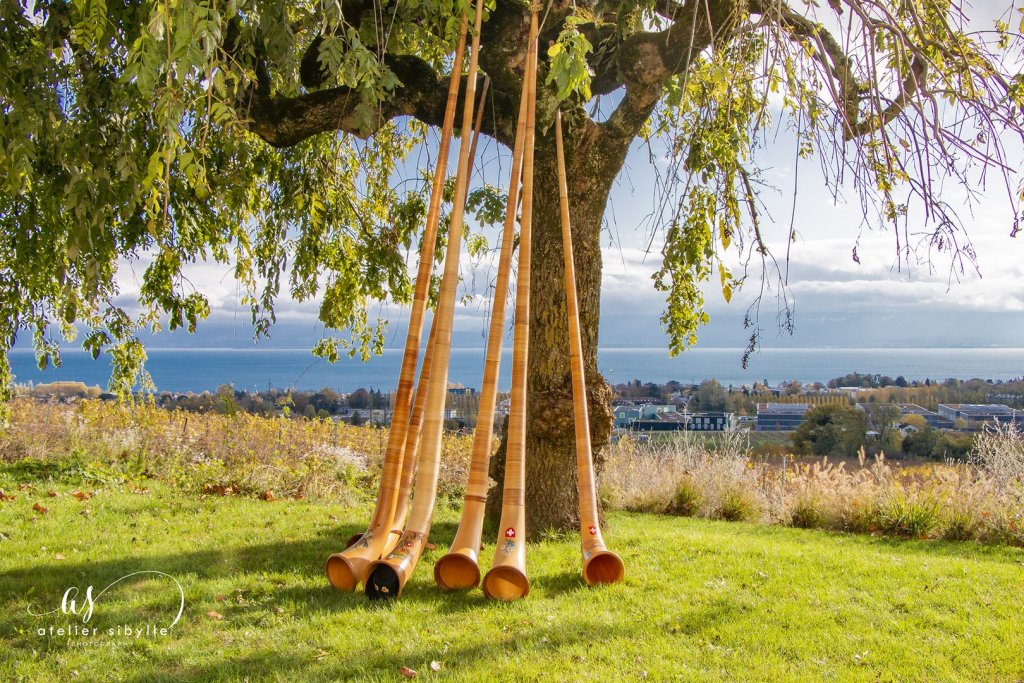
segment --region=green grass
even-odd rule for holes
[[[646,673],[651,680],[1013,681],[1024,678],[1024,647],[1020,639],[1024,549],[963,543],[903,541],[774,527],[624,513],[609,514],[607,538],[627,563],[627,581],[612,587],[588,588],[580,581],[577,537],[536,543],[529,548],[530,596],[512,605],[489,602],[480,592],[446,595],[434,586],[431,573],[435,553],[425,558],[400,602],[382,605],[329,589],[322,571],[324,558],[367,521],[369,508],[350,509],[324,502],[188,496],[154,483],[146,494],[108,483],[86,502],[70,497],[78,482],[36,483],[34,493],[11,491],[7,477],[4,488],[18,499],[0,504],[0,680],[396,680],[403,665],[419,671],[418,679],[491,680],[636,680]],[[185,590],[185,616],[166,638],[115,641],[115,646],[70,646],[67,638],[38,636],[36,628],[74,623],[73,617],[29,615],[57,607],[66,587],[103,586],[125,574],[155,569],[176,577]],[[169,581],[151,578],[117,586],[98,601],[90,625],[100,628],[168,621],[176,610],[175,589]],[[432,539],[443,549],[454,533],[457,512],[447,506],[440,510]],[[45,515],[31,511],[36,501],[50,509]],[[493,544],[482,555],[489,564]]]

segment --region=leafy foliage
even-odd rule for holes
[[[379,302],[406,303],[410,296],[408,256],[417,250],[429,183],[414,170],[413,152],[427,143],[467,0],[292,2],[273,0],[133,0],[127,3],[0,0],[0,384],[6,392],[11,376],[5,353],[22,333],[31,335],[41,365],[60,363],[58,338],[80,338],[85,349],[114,356],[112,388],[124,396],[145,379],[139,331],[181,327],[192,331],[210,312],[211,301],[186,280],[189,264],[210,260],[231,269],[259,337],[275,323],[275,302],[284,292],[299,301],[317,300],[324,329],[349,332],[347,338],[325,337],[314,351],[332,360],[341,352],[369,354],[381,348],[385,324],[372,313]],[[669,164],[660,173],[650,227],[662,233],[663,257],[653,279],[668,301],[663,319],[674,354],[691,345],[705,322],[704,287],[716,280],[726,301],[760,267],[761,289],[747,317],[756,329],[762,295],[778,293],[783,328],[791,325],[784,267],[769,250],[758,194],[764,183],[756,158],[767,137],[782,129],[795,140],[799,160],[818,159],[831,190],[852,183],[867,226],[892,228],[901,260],[948,254],[952,277],[973,266],[974,253],[947,188],[956,183],[970,201],[988,170],[1002,175],[1015,214],[1020,196],[1012,187],[1005,144],[1022,133],[1019,16],[1000,18],[991,32],[980,31],[951,0],[844,0],[794,9],[783,2],[640,2],[553,4],[544,11],[544,34],[555,38],[540,69],[548,87],[537,120],[549,122],[557,105],[575,111],[566,120],[587,123],[595,137],[587,148],[620,160],[602,171],[613,176],[636,136],[666,143]],[[520,0],[488,0],[482,66],[501,93],[518,93],[528,9]],[[484,131],[506,144],[518,109],[508,96],[494,98]],[[471,192],[472,209],[485,222],[501,216],[502,192],[487,187]],[[145,263],[138,304],[120,299],[116,272]],[[586,113],[593,97],[615,94],[616,105],[608,120],[597,122]],[[729,271],[725,254],[731,248],[746,256],[743,273]],[[487,242],[478,236],[466,241],[476,256],[486,253]],[[586,198],[603,207],[607,190]],[[799,236],[790,224],[785,244]]]
[[[792,441],[796,452],[807,455],[817,455],[821,456],[836,455],[847,457],[853,457],[864,441],[866,430],[866,417],[863,412],[855,408],[834,404],[826,404],[813,407],[807,414],[804,421],[792,434]]]

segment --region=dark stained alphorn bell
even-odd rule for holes
[[[525,75],[523,84],[509,187],[507,211],[504,223],[498,270],[495,285],[481,393],[464,505],[459,527],[449,551],[435,563],[434,576],[438,585],[449,590],[473,588],[481,581],[478,559],[489,482],[488,467],[492,447],[494,418],[508,287],[510,276],[526,123],[526,86],[529,81],[529,74]]]
[[[370,563],[364,588],[370,599],[398,598],[424,551],[431,524],[439,470],[453,317],[459,275],[458,266],[466,199],[469,181],[469,168],[479,52],[479,38],[482,20],[483,0],[477,0],[473,36],[464,104],[460,152],[442,283],[435,315],[436,339],[427,391],[425,414],[416,482],[416,491],[408,523],[394,550],[385,557]]]
[[[580,325],[574,268],[574,263],[561,120],[561,112],[557,111],[555,124],[557,168],[559,184],[560,210],[564,259],[564,277],[568,318],[570,360],[575,420],[575,432],[581,529],[581,541],[583,562],[582,573],[587,584],[619,582],[624,577],[624,565],[620,557],[606,548],[600,529],[593,464]]]
[[[496,550],[492,567],[484,577],[482,588],[487,597],[504,600],[515,600],[526,596],[530,590],[526,571],[525,464],[527,367],[528,353],[531,246],[533,203],[533,159],[536,100],[537,22],[538,6],[531,4],[530,40],[527,59],[527,105],[523,163],[522,204],[514,330],[512,380],[502,507]]]
[[[386,449],[379,493],[370,526],[357,542],[344,550],[328,557],[326,570],[330,583],[339,590],[352,591],[365,577],[369,563],[390,551],[397,542],[397,537],[391,533],[400,483],[412,397],[412,389],[433,262],[444,182],[447,174],[447,160],[452,134],[469,19],[463,16],[451,78],[426,223],[407,335],[388,444]]]

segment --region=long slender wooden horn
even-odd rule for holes
[[[406,521],[420,445],[427,393],[427,387],[431,379],[431,369],[437,326],[432,324],[427,347],[422,364],[406,439],[403,466],[392,531],[396,538],[400,537]],[[489,87],[489,77],[485,76],[482,87],[470,154],[470,168],[475,157],[484,108],[483,106]]]
[[[535,129],[538,8],[534,2],[531,6],[530,40],[527,59],[527,105],[524,147],[521,220],[513,347],[512,383],[502,507],[495,558],[491,568],[483,579],[482,589],[488,597],[504,600],[514,600],[526,596],[530,590],[526,570],[525,465],[527,378],[533,190],[534,138]]]
[[[373,599],[398,597],[415,568],[424,550],[432,519],[439,470],[453,317],[458,280],[459,255],[469,179],[473,124],[483,0],[477,0],[473,35],[463,113],[462,136],[442,283],[435,318],[437,333],[431,368],[431,379],[427,386],[427,395],[419,465],[416,478],[416,493],[406,529],[394,550],[385,557],[370,564],[364,588],[367,596]]]
[[[396,538],[401,536],[407,516],[419,450],[427,396],[427,388],[431,379],[431,371],[437,326],[432,324],[416,390],[412,412],[407,433],[402,471],[395,513],[391,529]]]
[[[576,286],[561,120],[561,112],[557,111],[555,124],[557,168],[558,173],[562,238],[564,258],[564,277],[568,317],[570,360],[575,419],[575,439],[576,443],[578,494],[580,506],[581,540],[583,562],[582,573],[587,584],[619,582],[624,577],[624,564],[620,557],[606,548],[600,529],[592,454],[580,324]]]
[[[461,520],[450,550],[435,563],[434,576],[438,585],[449,590],[473,588],[481,581],[478,560],[488,486],[488,466],[492,448],[494,419],[507,297],[522,173],[522,159],[526,132],[527,85],[530,79],[528,62],[523,84],[513,154],[506,215],[504,222],[498,269],[492,301],[492,307],[477,423],[475,428],[472,454]]]
[[[427,345],[422,362],[419,379],[417,383],[409,425],[407,429],[401,478],[392,530],[396,537],[400,536],[405,524],[421,439],[428,385],[431,377],[431,368],[437,328],[432,322]],[[475,124],[470,153],[470,167],[475,157],[479,135],[482,123],[483,105],[489,88],[490,78],[485,75],[480,97],[480,106]]]
[[[368,565],[390,550],[398,541],[391,532],[404,457],[404,451],[409,420],[412,389],[420,346],[422,326],[433,263],[444,183],[447,175],[447,162],[456,109],[469,19],[463,15],[454,61],[433,182],[408,329],[388,444],[385,455],[378,498],[369,527],[356,544],[327,558],[326,570],[330,583],[339,590],[352,591],[365,578]]]

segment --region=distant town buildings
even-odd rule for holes
[[[928,426],[934,429],[952,429],[956,426],[954,420],[924,408],[915,404],[895,403],[891,404],[879,403],[857,403],[855,407],[867,413],[873,409],[877,409],[881,407],[892,406],[898,410],[901,418],[910,415],[918,415],[922,417]]]
[[[621,405],[613,407],[614,419],[614,426],[619,429],[630,429],[634,431],[731,431],[735,425],[735,417],[733,413],[719,412],[706,412],[690,413],[685,410],[681,412],[673,405],[651,403],[644,405]]]
[[[804,420],[805,415],[812,406],[808,403],[759,403],[757,407],[757,431],[768,431],[785,432],[794,431]]]
[[[1024,411],[1014,409],[1002,404],[938,404],[938,410],[939,414],[955,423],[962,420],[965,427],[972,429],[976,429],[993,424],[1012,425],[1016,427],[1024,427]]]

